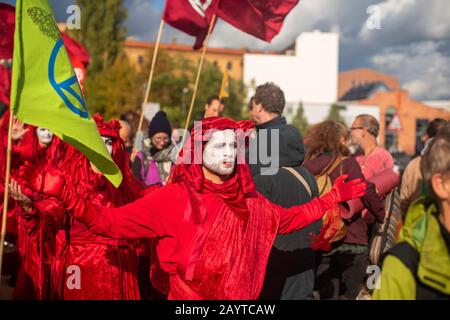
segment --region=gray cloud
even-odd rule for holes
[[[269,44],[246,34],[223,22],[218,22],[210,41],[210,47],[246,48],[261,50],[280,50],[290,45],[300,33],[314,30],[329,31],[338,31],[340,35],[340,70],[346,70],[359,67],[373,68],[399,78],[403,86],[408,89],[416,99],[450,98],[450,10],[448,10],[448,0],[300,0],[299,5],[290,13],[280,34]],[[126,25],[129,35],[141,40],[155,41],[164,3],[164,0],[125,0],[125,5],[130,12]],[[191,45],[195,42],[193,38],[166,25],[163,35],[163,42],[169,42],[176,38],[176,42]],[[380,11],[381,29],[370,30],[366,24],[368,18],[367,7],[376,4]],[[74,0],[51,0],[58,20],[65,17],[65,9]],[[8,0],[9,4],[16,1]]]

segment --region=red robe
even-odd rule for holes
[[[133,243],[129,241],[115,240],[103,237],[94,233],[85,226],[72,218],[68,217],[66,228],[58,233],[56,239],[56,251],[54,263],[54,279],[56,298],[67,300],[112,300],[116,299],[127,300],[140,299],[137,280],[137,255]],[[84,195],[94,203],[109,208],[126,203],[117,201],[118,195],[111,192],[110,183],[102,176],[89,171],[89,178],[76,182],[75,190]],[[69,266],[76,266],[80,268],[81,289],[71,289],[67,283],[71,274],[67,272]]]
[[[54,241],[55,233],[48,223],[41,223],[38,217],[45,212],[58,212],[62,215],[64,212],[62,205],[56,200],[44,200],[44,196],[40,196],[39,199],[34,199],[34,208],[32,212],[28,213],[24,212],[20,206],[16,205],[14,209],[14,213],[13,217],[10,221],[16,221],[17,227],[17,247],[20,259],[17,281],[13,295],[15,299],[26,299],[28,300],[35,299],[41,300],[50,298],[50,278],[52,258],[54,246],[52,244]],[[14,179],[17,175],[17,167],[26,161],[39,162],[45,162],[50,160],[57,161],[61,146],[61,141],[55,137],[49,147],[43,148],[39,145],[37,137],[35,133],[36,128],[32,126],[28,126],[28,131],[22,140],[13,145],[12,156],[13,165],[11,174]]]
[[[52,278],[53,287],[52,291],[57,299],[72,300],[111,300],[115,299],[128,300],[140,299],[137,278],[137,256],[134,242],[123,240],[115,240],[97,235],[85,226],[68,215],[59,216],[59,224],[65,227],[57,233],[53,266]],[[108,208],[120,206],[136,199],[143,192],[140,185],[132,176],[127,157],[118,133],[120,126],[116,120],[106,124],[101,117],[97,115],[94,117],[101,135],[113,137],[113,151],[112,156],[118,166],[121,170],[124,178],[120,187],[116,189],[101,175],[93,172],[87,159],[84,155],[70,146],[60,167],[65,174],[66,180],[74,190],[96,204]],[[81,288],[73,288],[70,284],[73,275],[70,271],[71,266],[78,267],[80,272]]]

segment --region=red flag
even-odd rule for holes
[[[216,11],[219,0],[167,0],[163,14],[163,18],[166,23],[179,30],[196,37],[196,41],[194,45],[194,50],[201,48],[203,44],[203,42],[207,35],[209,26],[213,16]]]
[[[8,106],[10,105],[10,100],[11,80],[11,70],[7,69],[3,64],[0,64],[0,103],[4,104]]]
[[[67,35],[66,33],[62,33],[62,38],[70,60],[82,90],[83,90],[83,82],[86,75],[86,69],[90,62],[90,57],[85,47],[75,40]]]
[[[67,35],[67,34],[63,32],[62,35],[63,42],[68,54],[73,65],[75,60],[77,60],[77,63],[82,63],[85,68],[90,64],[90,57],[85,47],[75,40]]]
[[[163,16],[164,21],[175,28],[196,37],[196,42],[193,49],[197,49],[201,47],[206,36],[214,13],[219,17],[230,24],[243,31],[265,41],[270,42],[280,31],[283,25],[284,20],[288,13],[298,4],[299,0],[167,0]]]
[[[237,28],[262,40],[269,42],[279,33],[283,25],[284,20],[288,13],[298,4],[299,0],[227,0],[225,1],[220,1],[217,15],[222,19]]]
[[[15,7],[8,5],[4,3],[0,3],[0,59],[11,59],[13,54],[14,37],[15,21]]]

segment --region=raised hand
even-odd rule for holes
[[[345,174],[336,179],[334,183],[333,187],[330,192],[334,198],[335,202],[342,202],[362,197],[366,194],[367,184],[360,178],[352,180],[346,183],[345,180],[349,175]]]
[[[9,190],[11,198],[18,202],[20,206],[24,209],[25,212],[31,212],[33,208],[32,207],[32,203],[31,199],[24,194],[21,187],[18,183],[18,182],[13,179],[12,178],[9,184]]]
[[[12,140],[15,141],[21,140],[25,134],[29,129],[25,127],[24,123],[19,120],[20,119],[15,118],[13,119],[12,132]]]

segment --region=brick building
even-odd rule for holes
[[[393,150],[399,150],[411,155],[415,153],[417,145],[420,144],[420,138],[429,122],[436,118],[443,118],[450,121],[450,110],[444,106],[444,102],[434,105],[428,104],[412,99],[407,91],[400,89],[400,85],[398,79],[369,69],[357,69],[340,73],[339,78],[339,90],[340,104],[346,105],[347,104],[365,106],[378,106],[380,129],[379,142],[388,149]],[[388,128],[394,117],[398,117],[398,123],[395,119],[396,124],[401,126],[401,131],[391,130]]]
[[[242,80],[243,76],[243,57],[246,51],[244,50],[219,48],[207,48],[206,61],[219,66],[217,67],[222,71],[228,68],[229,76],[237,80]],[[123,49],[132,64],[133,65],[139,68],[151,55],[150,50],[153,50],[154,43],[149,42],[137,41],[128,39],[124,43]],[[191,60],[197,64],[200,59],[202,50],[194,51],[191,46],[173,43],[171,44],[160,44],[160,49],[173,57],[180,57]]]

